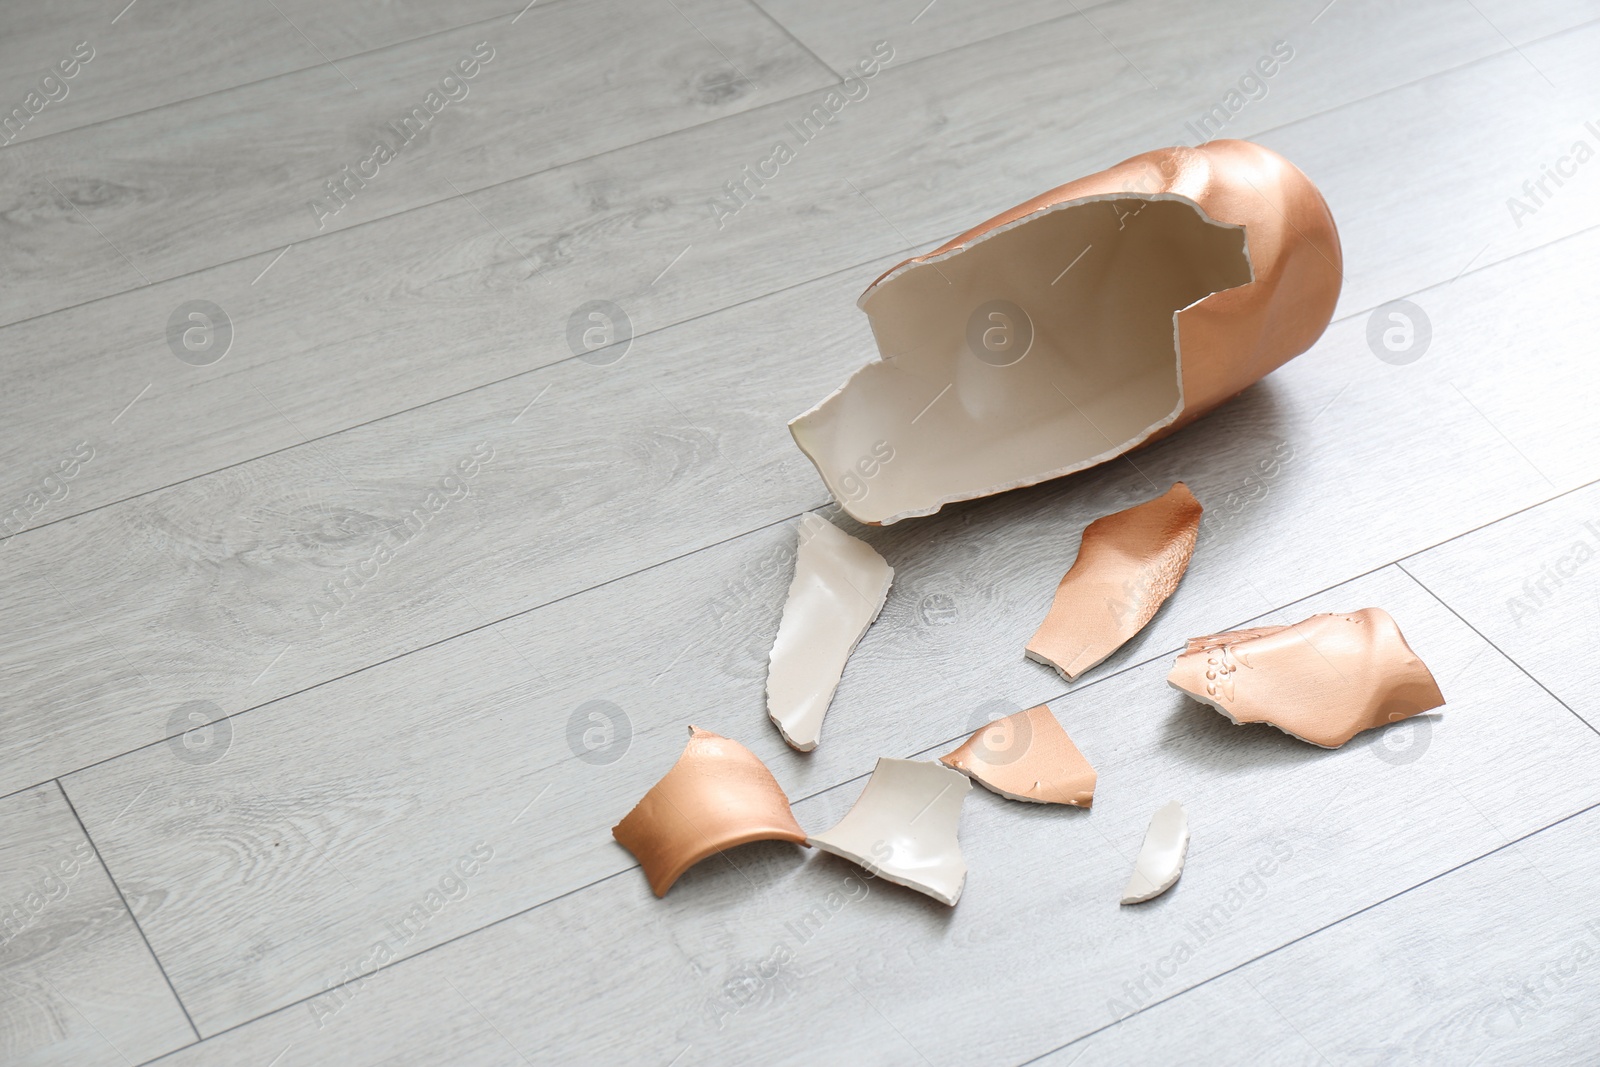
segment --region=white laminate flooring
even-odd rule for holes
[[[1593,1059],[1600,923],[1590,905],[1600,801],[1600,415],[1593,286],[1600,242],[1600,4],[1471,0],[1297,2],[713,0],[135,3],[0,12],[0,111],[28,114],[0,147],[0,1063],[89,1065],[780,1064],[1527,1063]],[[1280,150],[1320,183],[1341,228],[1347,273],[1336,319],[1315,347],[1180,435],[1085,474],[877,530],[844,519],[784,426],[876,353],[854,297],[885,268],[1030,195],[1148,148],[1197,140],[1186,125],[1284,47],[1292,52],[1222,131]],[[770,765],[806,829],[829,827],[852,804],[878,756],[935,758],[991,716],[1048,701],[1101,775],[1092,811],[1020,805],[975,789],[962,815],[967,891],[954,910],[796,846],[760,842],[701,863],[660,901],[608,830],[674,761],[691,723],[740,739]],[[1227,720],[1165,687],[1166,665],[1187,636],[1373,605],[1388,608],[1442,684],[1446,707],[1330,752]],[[1091,519],[1153,496],[1182,478],[1208,509],[1197,556],[1178,593],[1138,638],[1072,685],[1020,654]],[[789,751],[765,717],[763,683],[802,515],[813,510],[871,542],[897,570],[888,603],[850,661],[816,752]],[[1138,909],[1116,904],[1151,811],[1175,797],[1189,809],[1193,844],[1179,885]],[[493,55],[373,179],[330,201],[326,185],[482,43]],[[326,592],[465,463],[465,485],[342,603]],[[1380,361],[1367,338],[1397,299],[1421,309],[1429,340],[1413,363]],[[620,359],[571,348],[569,320],[594,300],[622,309]],[[792,127],[875,55],[881,64],[822,131],[800,143]],[[177,356],[168,324],[200,307],[227,348]],[[35,114],[26,94],[84,40],[95,55]],[[779,139],[798,149],[776,177],[726,198]],[[594,712],[611,728],[599,756],[579,741]]]

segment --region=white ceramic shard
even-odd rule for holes
[[[1131,877],[1124,890],[1121,903],[1125,905],[1147,901],[1167,891],[1181,875],[1189,839],[1186,811],[1176,800],[1159,809],[1152,817]]]
[[[801,751],[811,751],[818,743],[821,725],[850,654],[885,603],[894,571],[871,546],[841,531],[817,515],[807,514],[801,518],[795,571],[769,660],[767,711],[788,744]]]
[[[972,787],[967,776],[935,762],[880,758],[866,787],[848,813],[832,829],[810,836],[806,843],[859,864],[877,876],[924,893],[953,907],[961,895],[967,870],[958,844],[958,829],[963,800]]]

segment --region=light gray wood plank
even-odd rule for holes
[[[94,850],[55,782],[0,799],[0,1059],[9,1065],[73,1064],[88,1067],[139,1062],[195,1041],[195,1035]]]
[[[47,5],[13,5],[5,14],[6,32],[0,36],[0,116],[20,106],[31,116],[0,131],[0,143],[18,143],[329,62],[498,15],[514,17],[523,5],[502,0],[480,0],[440,5],[409,0],[328,5],[304,0],[279,0],[275,4],[205,3],[187,0],[157,4],[108,4],[79,0],[61,0]],[[87,42],[93,58],[70,78],[60,79],[59,61],[70,58],[79,43]],[[58,81],[39,84],[45,74],[54,74]]]
[[[848,307],[860,279],[845,273],[640,339],[622,362],[603,368],[576,360],[98,511],[11,540],[1,561],[17,604],[3,650],[20,711],[4,728],[5,788],[22,787],[166,736],[171,711],[188,700],[210,700],[230,714],[825,503],[816,475],[790,442],[783,421],[825,395],[871,351],[864,321]],[[1563,282],[1593,258],[1600,234],[1595,231],[1417,295],[1435,323],[1433,345],[1420,361],[1396,367],[1372,355],[1361,318],[1337,323],[1318,346],[1194,429],[1086,477],[996,499],[872,535],[889,549],[914,551],[967,525],[1039,550],[1026,582],[1005,589],[1027,620],[1041,614],[1082,524],[1184,478],[1211,509],[1207,548],[1188,575],[1210,598],[1206,614],[1174,606],[1121,654],[1171,647],[1221,614],[1238,619],[1392,561],[1596,477],[1596,413],[1586,399],[1591,309],[1568,298]],[[364,562],[434,484],[483,441],[498,452],[469,495],[319,629],[325,584]],[[1501,355],[1525,344],[1542,354],[1538,377]],[[794,323],[811,323],[805,361],[796,361]],[[1463,484],[1455,475],[1461,454],[1476,456],[1475,478]],[[1290,545],[1307,554],[1292,567],[1275,566]],[[58,671],[44,649],[71,657],[73,673]],[[737,338],[738,359],[706,359]]]
[[[1590,810],[1296,943],[1039,1062],[1052,1067],[1130,1062],[1139,1055],[1162,1062],[1193,1062],[1183,1052],[1214,1033],[1216,1018],[1227,1019],[1226,1031],[1212,1047],[1225,1059],[1275,1063],[1515,1064],[1537,1062],[1581,1062],[1591,1057],[1598,1031],[1591,1005],[1599,988],[1600,930],[1593,917],[1592,886],[1600,870],[1593,845],[1600,814]]]
[[[1315,158],[1311,172],[1333,206],[1345,254],[1345,283],[1338,314],[1364,312],[1409,293],[1599,225],[1600,168],[1560,164],[1575,173],[1560,186],[1547,182],[1537,205],[1528,199],[1522,183],[1538,181],[1582,140],[1600,150],[1600,135],[1586,125],[1600,118],[1600,88],[1582,55],[1600,46],[1600,25],[1589,25],[1353,105],[1327,117],[1344,130],[1342,152],[1328,156],[1314,120],[1274,129],[1258,138],[1291,159]],[[1487,91],[1499,95],[1498,104],[1477,124],[1466,118]],[[1473,190],[1460,198],[1437,191],[1462,181]],[[1533,208],[1531,213],[1509,209],[1514,196]],[[1439,268],[1453,263],[1456,269],[1439,275]]]
[[[1214,928],[1162,990],[1174,993],[1600,799],[1599,739],[1395,567],[1268,615],[1272,620],[1378,602],[1395,612],[1415,649],[1437,672],[1450,704],[1428,727],[1404,726],[1412,748],[1375,734],[1328,753],[1264,728],[1240,728],[1164,687],[1165,657],[1062,698],[1056,708],[1101,775],[1092,812],[1018,805],[975,789],[965,808],[961,841],[971,871],[962,903],[949,910],[894,885],[853,883],[855,867],[787,845],[755,845],[698,866],[658,902],[635,869],[394,966],[339,998],[309,1000],[231,1032],[172,1062],[245,1061],[292,1046],[284,1064],[335,1062],[359,1047],[383,1062],[424,1062],[437,1032],[478,1011],[532,1062],[667,1062],[690,1046],[680,1063],[911,1062],[910,1044],[935,1063],[1019,1062],[1112,1021],[1107,1003],[1199,922]],[[607,839],[606,827],[675,758],[691,719],[772,751],[771,733],[751,710],[723,707],[667,687],[654,704],[624,697],[637,729],[625,758],[601,767],[570,758],[558,723],[502,705],[439,711],[420,735],[403,726],[403,748],[419,756],[364,802],[370,812],[401,801],[400,781],[412,788],[405,816],[383,820],[350,817],[371,777],[346,774],[371,759],[341,719],[302,717],[297,746],[282,718],[237,747],[233,781],[213,775],[154,785],[157,807],[136,807],[109,833],[113,870],[149,898],[211,866],[253,867],[207,895],[228,910],[194,914],[202,889],[174,890],[146,921],[182,989],[193,979],[189,961],[229,956],[235,942],[273,948],[245,967],[253,982],[286,960],[285,943],[322,946],[276,976],[280,997],[314,991],[371,948],[476,838],[494,847],[464,898],[443,907],[412,943],[437,940],[477,919],[525,906],[528,881],[548,878],[564,836],[624,869],[632,859]],[[886,727],[908,750],[965,713],[938,700],[940,680],[916,684],[908,671],[872,722],[835,726],[816,753],[849,749],[852,780],[797,803],[800,824],[825,828],[854,801]],[[1182,882],[1150,907],[1124,910],[1116,902],[1151,809],[1175,796],[1190,808],[1194,838]],[[142,753],[74,777],[68,786],[94,826],[155,757]],[[153,815],[168,799],[218,790],[270,818],[202,814],[190,825]],[[472,757],[476,802],[459,801],[467,776],[429,767],[434,737]],[[1518,803],[1482,814],[1482,752],[1496,752],[1496,785]],[[295,821],[323,840],[326,859],[313,869],[290,839]],[[349,795],[344,812],[290,797],[320,794],[338,780]],[[783,942],[793,953],[766,982],[753,977]],[[793,933],[815,906],[825,909],[813,937]],[[421,710],[447,683],[441,678],[406,706]],[[777,760],[774,771],[797,794],[791,760]]]
[[[1294,1022],[1278,1014],[1233,972],[1162,1001],[1143,1012],[1029,1062],[1030,1067],[1100,1067],[1145,1062],[1198,1067],[1203,1064],[1241,1062],[1279,1067],[1326,1067],[1330,1061],[1294,1030]]]
[[[841,75],[849,74],[878,41],[890,41],[901,61],[935,56],[1054,20],[1087,13],[1097,21],[1099,9],[1124,0],[1101,0],[1073,5],[1054,0],[1000,0],[985,5],[967,0],[903,0],[869,5],[836,0],[806,3],[795,0],[758,0],[758,4]]]
[[[0,402],[5,434],[0,494],[10,511],[81,441],[96,447],[96,456],[49,505],[25,509],[11,530],[47,522],[570,356],[568,319],[589,300],[620,303],[637,333],[655,329],[955,232],[989,212],[1179,134],[1178,105],[1145,111],[1150,89],[1072,20],[1057,20],[1032,35],[976,46],[964,64],[889,65],[860,100],[720,230],[708,204],[746,161],[760,160],[803,107],[784,103],[432,207],[6,329],[0,343],[26,356]],[[1566,144],[1574,124],[1539,101],[1521,57],[1511,53],[1263,136],[1321,180],[1343,229],[1349,266],[1343,308],[1362,310],[1600,221],[1582,189],[1514,228],[1503,195],[1538,170],[1539,152]],[[235,322],[233,348],[220,363],[199,369],[173,358],[163,329],[176,308],[197,297],[219,303]],[[1354,74],[1285,85],[1302,107],[1316,111],[1371,88],[1357,59],[1375,46],[1363,37],[1339,45]],[[1575,72],[1600,38],[1592,28],[1552,40],[1541,64],[1570,53]],[[1057,106],[1066,98],[1089,100],[1121,121],[1092,121]],[[1397,124],[1408,134],[1374,142],[1369,130]],[[849,300],[813,312],[860,318]],[[1409,38],[1383,36],[1379,45],[1414,50]],[[1428,62],[1454,61],[1460,51],[1425,52]],[[997,127],[1009,139],[995,166]]]
[[[1560,0],[1556,2],[1536,4],[1524,4],[1511,0],[1479,0],[1476,5],[1482,16],[1510,40],[1522,44],[1580,21],[1586,21],[1600,17],[1600,5],[1593,0]]]
[[[1600,627],[1600,486],[1592,485],[1503,520],[1405,560],[1404,567],[1573,710],[1593,724],[1600,725],[1600,684],[1592,665],[1593,650]]]
[[[1118,52],[1120,62],[1146,87],[1182,91],[1207,105],[1217,103],[1278,41],[1288,42],[1294,57],[1256,91],[1242,114],[1255,124],[1267,113],[1280,122],[1307,114],[1302,103],[1283,108],[1285,102],[1325,87],[1358,80],[1372,94],[1438,69],[1429,60],[1447,55],[1446,66],[1502,50],[1507,40],[1464,0],[1425,5],[1397,3],[1392,0],[1341,0],[1337,12],[1324,12],[1327,0],[1305,0],[1267,5],[1237,2],[1205,5],[1181,12],[1166,3],[1128,0],[1097,4],[1012,0],[986,4],[970,0],[904,0],[892,4],[862,5],[845,1],[761,0],[762,6],[841,74],[880,39],[894,43],[897,53],[913,59],[944,55],[968,43],[1006,35],[1018,41],[1029,32],[1050,32],[1049,19],[1087,21],[1093,34]],[[1548,6],[1540,18],[1523,18],[1519,42],[1570,27],[1599,15],[1578,5]],[[1430,57],[1418,65],[1381,60],[1386,43],[1409,40]],[[1169,139],[1157,143],[1195,143],[1202,138],[1171,121]],[[1350,47],[1357,39],[1368,42],[1365,50]]]
[[[637,4],[613,0],[573,0],[531,9],[523,18],[464,27],[320,66],[49,138],[13,145],[0,154],[0,168],[25,227],[14,230],[0,260],[4,321],[12,321],[346,228],[830,84],[835,77],[758,12],[735,0]],[[409,137],[392,130],[417,106],[435,113]],[[596,49],[596,28],[625,21],[630,32],[612,35]],[[324,183],[344,180],[345,165],[358,176],[337,196]],[[379,139],[395,154],[391,160],[373,156]],[[453,70],[464,61],[476,75],[464,81]]]
[[[638,340],[625,360],[609,367],[575,361],[429,406],[58,524],[50,540],[23,535],[8,542],[2,560],[13,611],[3,642],[17,710],[0,727],[0,793],[46,778],[46,766],[79,766],[172,734],[169,718],[189,700],[209,700],[230,714],[818,506],[828,497],[788,435],[782,416],[832,389],[861,352],[858,316],[819,322],[808,338],[826,356],[796,368],[792,325],[819,306],[847,307],[859,280],[843,275]],[[740,338],[740,359],[708,361],[704,356],[731,335]],[[489,457],[464,480],[458,466]],[[395,558],[376,558],[386,544]]]

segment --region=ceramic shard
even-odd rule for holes
[[[1218,709],[1236,724],[1266,722],[1302,740],[1327,748],[1338,748],[1361,731],[1400,720],[1441,706],[1445,700],[1431,672],[1410,648],[1393,618],[1381,608],[1367,608],[1348,614],[1318,614],[1291,626],[1269,626],[1190,639],[1168,675],[1168,685]]]
[[[886,523],[935,512],[944,505],[1062,476],[1098,464],[1172,432],[1215,408],[1317,341],[1330,319],[1343,281],[1339,237],[1322,196],[1306,176],[1276,153],[1248,141],[1220,140],[1202,145],[1155,150],[1040,195],[975,227],[940,248],[892,268],[868,287],[858,302],[870,320],[881,358],[859,369],[840,389],[790,423],[791,434],[846,512],[863,523]]]
[[[942,764],[964,773],[996,793],[1013,800],[1090,807],[1098,774],[1084,757],[1046,704],[994,721],[978,730],[961,746],[939,759]]]
[[[819,741],[821,725],[851,652],[884,606],[894,571],[871,546],[841,531],[817,515],[807,514],[801,520],[795,570],[771,654],[767,684],[767,711],[788,744],[801,751],[813,750]]]
[[[1151,820],[1132,874],[1123,892],[1121,903],[1125,905],[1144,902],[1162,894],[1175,884],[1181,874],[1189,841],[1186,812],[1178,801],[1172,801],[1156,811]]]
[[[967,777],[935,762],[880,758],[862,794],[836,826],[808,838],[809,844],[859,864],[877,876],[924,893],[948,905],[954,905],[961,895],[967,870],[958,844],[958,829],[963,800],[972,787]]]
[[[637,857],[657,898],[663,896],[686,870],[714,853],[758,840],[780,840],[806,844],[806,835],[793,816],[785,793],[763,762],[742,744],[690,725],[690,739],[679,760],[613,829],[614,838]]]
[[[1084,531],[1076,559],[1060,582],[1047,617],[1025,647],[1027,657],[1055,667],[1069,681],[1095,666],[1140,631],[1175,590],[1190,563],[1198,532],[1202,509],[1185,484],[1178,481],[1166,494],[1136,506],[1095,520]]]

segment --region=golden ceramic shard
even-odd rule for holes
[[[1196,541],[1202,509],[1185,484],[1179,481],[1165,494],[1143,504],[1095,520],[1085,529],[1076,559],[1060,583],[1047,616],[1026,647],[1027,657],[1055,667],[1069,681],[1095,666],[1140,631],[1175,590],[1190,561]]]
[[[845,511],[862,523],[888,523],[937,511],[947,503],[980,497],[1080,471],[1164,436],[1209,412],[1317,341],[1332,316],[1343,278],[1338,233],[1321,194],[1304,174],[1268,148],[1245,141],[1219,140],[1201,146],[1158,149],[1055,189],[990,219],[940,248],[891,268],[857,301],[869,318],[882,359],[860,368],[839,390],[790,423],[791,433]]]
[[[1391,723],[1441,706],[1445,701],[1431,672],[1409,647],[1393,618],[1381,608],[1367,608],[1348,614],[1318,614],[1291,626],[1269,626],[1189,639],[1185,651],[1178,656],[1167,679],[1170,686],[1216,708],[1237,724],[1264,722],[1302,740],[1327,748],[1338,748],[1361,731]]]
[[[1013,800],[1090,807],[1098,774],[1081,753],[1046,704],[994,721],[975,732],[965,743],[939,759],[942,764],[964,773],[996,793]]]
[[[613,837],[637,857],[657,898],[663,896],[687,869],[714,853],[758,840],[782,840],[805,844],[807,836],[795,820],[785,793],[762,761],[742,744],[690,725],[690,739],[678,762],[613,829]]]
[[[853,806],[833,828],[811,836],[808,843],[863,866],[874,875],[922,892],[952,907],[960,898],[967,869],[957,840],[962,805],[971,785],[966,777],[935,762],[880,758],[865,788]]]

